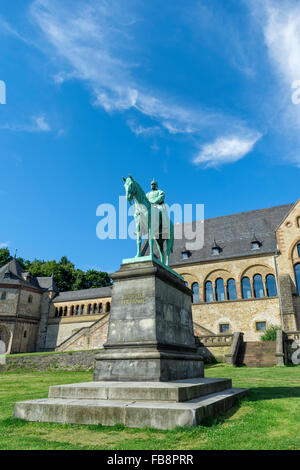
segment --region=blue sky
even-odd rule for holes
[[[122,176],[131,173],[147,191],[153,176],[165,191],[168,203],[205,203],[205,218],[293,202],[299,198],[300,146],[300,105],[292,103],[292,84],[300,78],[300,2],[289,0],[185,0],[145,1],[125,0],[2,0],[0,8],[0,79],[7,84],[6,105],[0,105],[0,122],[1,168],[0,195],[1,221],[0,246],[7,246],[25,258],[58,259],[65,254],[80,268],[112,271],[118,268],[122,258],[135,255],[135,242],[131,240],[99,240],[96,236],[96,207],[102,203],[117,204],[119,195],[124,193]]]

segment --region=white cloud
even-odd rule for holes
[[[268,48],[270,57],[276,66],[282,77],[286,81],[290,84],[295,80],[300,78],[300,5],[294,2],[284,0],[279,3],[276,1],[268,1],[266,4],[266,20],[263,27],[266,44]]]
[[[241,127],[240,120],[216,111],[179,103],[177,99],[155,91],[137,79],[140,65],[135,53],[138,41],[135,30],[136,12],[131,8],[135,2],[115,0],[109,2],[102,0],[92,2],[88,0],[81,1],[34,0],[31,9],[31,15],[41,30],[46,41],[44,48],[49,54],[49,43],[57,63],[61,63],[62,70],[55,76],[55,82],[60,85],[66,80],[77,78],[86,82],[92,89],[94,96],[94,105],[101,107],[108,112],[122,112],[132,109],[156,122],[152,126],[130,125],[131,130],[137,135],[150,135],[162,131],[172,134],[197,135],[205,128],[219,128],[224,132]]]
[[[48,132],[52,129],[51,128],[44,115],[41,115],[33,118],[33,122],[32,131]]]
[[[127,123],[131,131],[137,135],[138,136],[142,135],[145,136],[151,136],[159,134],[161,134],[161,127],[157,126],[150,126],[146,127],[139,124],[137,124],[133,121],[128,119]]]
[[[28,40],[24,37],[15,29],[1,16],[0,17],[0,34],[4,34],[14,36],[20,40],[26,43],[31,44],[31,41]]]
[[[51,127],[49,123],[47,121],[45,115],[41,114],[43,115],[34,116],[30,118],[31,123],[27,124],[6,124],[0,125],[0,130],[6,130],[18,132],[47,132],[51,131]]]
[[[269,88],[274,91],[269,105],[269,112],[268,133],[282,137],[277,146],[277,151],[283,161],[300,166],[300,158],[297,150],[300,144],[299,130],[300,122],[300,105],[293,102],[294,96],[300,93],[292,87],[300,78],[300,3],[296,0],[247,0],[252,12],[252,16],[261,29],[264,39],[269,60],[271,74]]]
[[[235,162],[243,158],[247,154],[253,150],[255,144],[262,136],[260,133],[247,136],[242,136],[234,135],[226,137],[219,137],[214,142],[203,145],[198,154],[193,160],[194,165],[202,165],[205,167],[216,167],[221,165]]]

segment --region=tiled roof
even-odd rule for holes
[[[189,241],[184,238],[180,240],[174,239],[174,249],[170,259],[170,265],[175,266],[181,264],[191,264],[195,262],[207,261],[252,255],[272,253],[276,252],[276,242],[275,231],[282,221],[290,211],[294,204],[288,204],[269,208],[256,210],[218,217],[204,220],[204,246],[199,250],[191,251],[191,255],[187,259],[182,260],[182,252],[186,250],[186,243]],[[254,235],[261,244],[259,249],[253,250],[251,242],[253,239]],[[214,245],[214,240],[221,249],[220,255],[212,255],[212,248]],[[188,225],[194,227],[196,222],[187,224]],[[175,231],[179,228],[175,226]]]
[[[53,302],[58,302],[82,300],[90,299],[99,298],[111,297],[111,286],[106,286],[108,287],[103,287],[87,289],[74,291],[67,291],[59,293],[54,299]]]
[[[21,265],[17,259],[13,258],[12,260],[1,268],[0,269],[0,284],[3,283],[14,286],[15,285],[21,285],[21,286],[33,288],[44,291],[45,290],[53,290],[58,292],[58,289],[52,277],[36,277],[28,275],[23,269]],[[5,277],[6,273],[10,273],[10,277]]]

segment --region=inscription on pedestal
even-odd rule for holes
[[[144,294],[142,293],[132,293],[134,294],[129,294],[123,295],[122,299],[121,300],[121,305],[134,304],[143,304],[145,299],[144,298]]]

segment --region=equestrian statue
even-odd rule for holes
[[[142,257],[141,251],[142,237],[148,235],[150,255],[153,258],[153,246],[155,241],[159,254],[161,262],[169,267],[169,259],[170,255],[173,251],[174,237],[174,227],[164,203],[165,197],[164,191],[158,189],[158,184],[154,179],[151,183],[151,191],[146,194],[138,183],[130,176],[127,178],[123,177],[127,200],[130,204],[135,203],[135,214],[134,216],[136,225],[137,245],[137,253],[136,258]],[[166,241],[166,249],[163,248]]]

